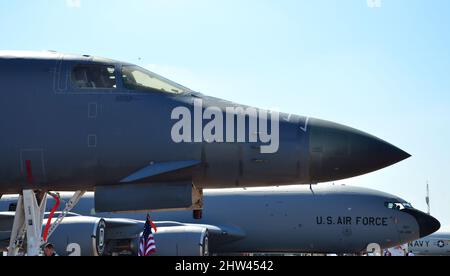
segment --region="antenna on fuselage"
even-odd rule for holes
[[[428,209],[428,215],[431,215],[430,200],[430,196],[429,183],[427,180],[426,193],[426,202]]]

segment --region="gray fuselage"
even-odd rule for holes
[[[315,183],[342,179],[371,172],[395,163],[409,157],[407,153],[379,139],[360,131],[326,121],[287,114],[280,114],[279,132],[279,147],[276,153],[261,154],[262,142],[252,143],[247,136],[256,135],[249,127],[248,121],[253,115],[247,116],[245,127],[247,142],[234,141],[225,143],[210,141],[183,143],[174,142],[171,132],[176,121],[170,116],[176,107],[185,107],[194,114],[194,100],[203,101],[203,111],[209,107],[218,107],[224,118],[228,115],[226,107],[247,107],[184,89],[181,93],[171,93],[158,90],[131,88],[125,84],[125,68],[134,66],[127,63],[87,56],[76,56],[50,52],[0,52],[0,81],[1,85],[0,102],[0,195],[17,193],[24,189],[61,190],[68,191],[83,190],[94,190],[96,186],[122,184],[121,180],[150,165],[158,168],[132,181],[143,183],[169,183],[175,181],[191,181],[199,188],[241,187]],[[100,89],[85,77],[91,68],[107,68],[114,86]],[[189,161],[196,166],[176,167],[179,161]],[[211,120],[203,120],[200,126],[204,126]],[[86,78],[86,83],[79,85],[82,77]],[[162,168],[164,173],[154,173]]]
[[[434,218],[412,208],[400,210],[389,206],[393,204],[406,204],[405,200],[392,195],[368,189],[343,186],[318,186],[313,187],[297,186],[281,188],[274,188],[221,190],[213,191],[208,189],[205,193],[205,206],[202,219],[194,219],[191,211],[151,213],[154,221],[171,221],[204,225],[211,225],[230,229],[241,238],[228,242],[217,242],[211,240],[211,251],[217,253],[260,252],[303,252],[326,253],[358,253],[364,251],[369,244],[376,243],[382,248],[388,248],[409,242],[437,231],[440,225]],[[86,216],[93,216],[105,218],[122,218],[144,220],[147,213],[127,213],[123,214],[95,213],[93,194],[86,194],[73,212]],[[14,203],[14,198],[6,198],[0,200],[0,211],[8,211],[8,204]],[[46,208],[52,207],[50,202]]]

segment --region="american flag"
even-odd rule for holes
[[[139,250],[138,256],[149,256],[154,253],[156,252],[156,245],[154,237],[152,233],[152,227],[154,230],[156,234],[157,230],[157,229],[150,217],[150,215],[147,215],[147,219],[144,228],[144,230],[140,239]]]

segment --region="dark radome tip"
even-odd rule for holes
[[[435,218],[431,216],[429,216],[425,219],[425,223],[419,224],[420,226],[420,236],[421,238],[426,237],[438,231],[441,227],[441,225],[439,221]]]
[[[372,153],[374,157],[380,160],[380,164],[379,164],[381,168],[390,166],[400,162],[407,159],[411,157],[410,154],[395,146],[380,139],[373,137],[371,142],[372,144],[369,143],[369,149],[371,148]]]
[[[436,232],[441,228],[441,224],[440,223],[437,219],[432,216],[418,210],[409,210],[405,209],[406,212],[413,216],[416,220],[418,224],[419,228],[419,232],[420,238],[423,238],[428,236]]]
[[[318,180],[318,182],[333,181],[357,176],[376,171],[395,164],[411,157],[411,155],[395,146],[374,136],[352,128],[323,120],[314,119],[310,121],[310,152],[311,162],[310,175],[312,179]]]
[[[412,157],[412,155],[400,149],[397,150],[399,150],[399,154],[398,155],[399,161],[397,161],[397,163],[403,161]]]

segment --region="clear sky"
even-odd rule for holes
[[[431,186],[432,213],[447,227],[450,223],[450,0],[380,0],[381,7],[371,9],[366,0],[133,0],[16,0],[0,2],[0,50],[56,50],[65,52],[98,55],[142,65],[200,92],[246,104],[335,121],[369,132],[396,145],[412,154],[411,159],[381,171],[341,182],[348,184],[374,188],[398,195],[413,203],[417,208],[425,210],[425,186],[428,179]]]

